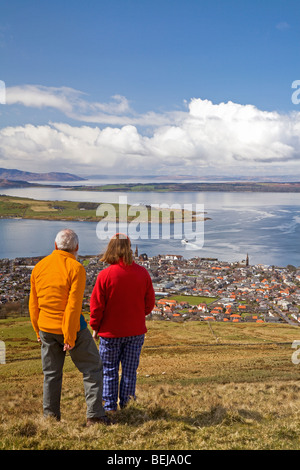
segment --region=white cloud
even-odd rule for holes
[[[28,107],[34,107],[38,108],[49,107],[57,109],[67,114],[72,111],[73,106],[72,102],[76,101],[81,93],[70,88],[64,87],[59,88],[36,85],[26,85],[22,86],[8,87],[6,90],[6,104],[10,105],[13,104],[21,104]]]
[[[144,114],[138,114],[131,108],[128,99],[121,95],[114,95],[109,103],[92,102],[87,100],[87,94],[69,87],[47,87],[39,85],[24,85],[22,86],[8,87],[6,90],[6,105],[20,104],[27,107],[40,108],[51,108],[56,109],[75,121],[97,124],[104,124],[116,126],[132,125],[139,126],[155,126],[176,123],[182,116],[182,112],[167,112],[163,114],[150,111]]]
[[[300,154],[300,112],[284,114],[262,111],[252,105],[243,105],[231,102],[215,104],[208,100],[192,98],[184,111],[160,113],[149,112],[142,115],[135,114],[126,98],[116,95],[110,103],[88,103],[80,92],[68,88],[52,89],[40,87],[33,89],[27,86],[25,96],[17,89],[10,89],[9,103],[21,102],[27,106],[50,106],[84,121],[85,125],[73,125],[65,123],[50,123],[45,126],[29,125],[3,128],[0,132],[0,165],[6,166],[7,160],[13,160],[15,168],[43,171],[51,170],[76,172],[82,174],[101,173],[114,174],[202,174],[210,170],[219,175],[235,173],[246,174],[251,170],[272,174],[284,164],[284,172],[298,170]],[[141,129],[143,125],[147,127],[147,133],[142,133]],[[102,129],[97,124],[101,121],[106,124]]]

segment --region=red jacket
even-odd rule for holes
[[[151,313],[155,303],[155,295],[150,276],[147,270],[134,262],[132,265],[125,265],[121,260],[118,264],[114,264],[103,270],[98,275],[90,300],[90,325],[92,329],[98,331],[99,336],[108,337],[119,337],[134,336],[144,334],[147,330],[145,320],[145,316]]]

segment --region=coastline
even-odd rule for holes
[[[235,192],[300,192],[300,182],[240,182],[192,183],[160,183],[154,182],[152,183],[126,183],[108,184],[89,186],[83,185],[73,186],[69,186],[65,189],[77,191],[96,191],[100,192],[107,191],[107,192],[111,191],[120,192],[124,191],[129,192],[202,192],[206,191]]]
[[[206,191],[229,192],[296,192],[300,192],[300,182],[294,181],[239,181],[205,182],[175,182],[121,183],[115,183],[83,184],[72,185],[70,181],[67,185],[58,180],[51,184],[47,181],[43,182],[33,182],[18,180],[13,180],[0,178],[0,190],[3,188],[54,188],[66,190],[79,191],[108,192],[159,192],[202,192]]]

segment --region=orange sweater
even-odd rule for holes
[[[56,334],[63,334],[64,338],[64,343],[68,343],[72,347],[74,346],[77,334],[80,329],[80,319],[86,279],[86,275],[84,267],[76,260],[75,256],[67,252],[60,250],[54,250],[52,253],[43,259],[34,267],[31,277],[31,289],[29,301],[29,309],[31,321],[38,338],[39,338],[39,330]]]

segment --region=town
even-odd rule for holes
[[[156,296],[156,304],[152,312],[147,318],[151,320],[177,321],[206,321],[239,322],[282,322],[300,326],[300,269],[291,265],[284,267],[250,264],[248,255],[242,262],[222,262],[216,259],[194,257],[190,260],[175,254],[148,257],[146,253],[139,255],[137,246],[134,255],[136,262],[146,267],[151,276]],[[6,259],[0,260],[0,318],[6,318],[11,315],[29,316],[28,303],[30,291],[30,277],[33,267],[42,257]],[[84,265],[87,275],[86,289],[83,304],[83,312],[89,313],[89,299],[99,271],[106,267],[97,256],[79,256],[78,260]]]

